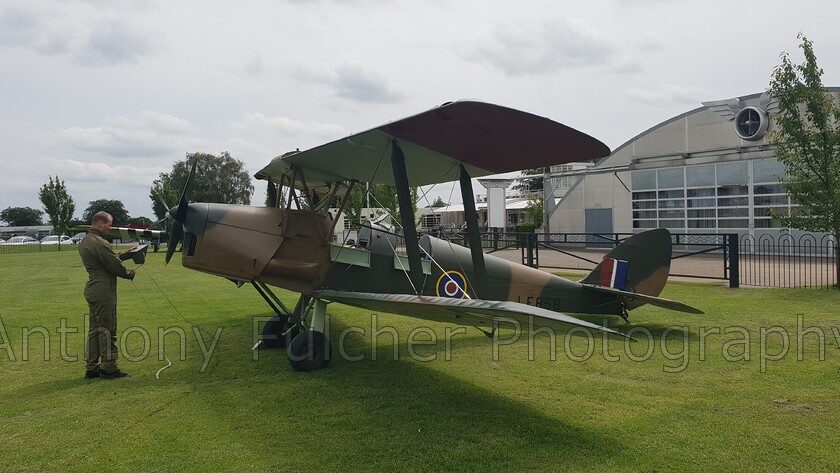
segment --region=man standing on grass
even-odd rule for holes
[[[108,212],[100,211],[92,217],[91,228],[79,245],[79,254],[90,277],[84,289],[84,295],[88,303],[90,320],[85,354],[86,362],[86,370],[85,379],[101,378],[110,379],[128,377],[127,373],[121,371],[117,366],[118,351],[116,344],[117,318],[117,291],[116,278],[134,279],[135,271],[124,266],[120,258],[103,237],[109,234],[114,219]]]

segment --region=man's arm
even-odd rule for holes
[[[128,279],[133,279],[135,275],[135,271],[125,267],[117,254],[113,250],[108,243],[102,240],[97,247],[97,252],[102,265],[111,273],[118,277]]]

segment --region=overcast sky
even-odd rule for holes
[[[466,98],[482,100],[539,114],[594,135],[613,149],[650,127],[706,102],[764,91],[782,50],[801,60],[796,34],[801,31],[813,40],[825,85],[840,85],[840,27],[840,2],[625,0],[584,1],[410,0],[250,0],[242,2],[159,0],[0,0],[0,143],[0,208],[26,206],[42,209],[37,191],[50,175],[64,179],[81,215],[90,201],[101,198],[122,200],[132,216],[152,216],[149,190],[153,180],[190,152],[229,152],[253,174],[279,154],[297,148],[304,149],[416,113],[448,101]],[[263,202],[264,184],[256,180],[255,205]],[[449,201],[452,184],[432,191]],[[452,203],[461,201],[456,187]]]

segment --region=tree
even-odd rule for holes
[[[535,168],[537,169],[524,170],[520,172],[520,179],[513,185],[512,190],[517,190],[523,193],[528,193],[537,191],[542,192],[543,188],[543,178],[546,168]]]
[[[127,225],[144,226],[150,226],[153,222],[152,220],[143,216],[138,217],[134,217],[127,220]]]
[[[840,234],[840,107],[837,94],[826,92],[821,81],[823,70],[818,67],[812,43],[801,33],[796,37],[801,40],[800,46],[806,59],[801,65],[793,64],[786,52],[781,55],[782,63],[774,68],[768,92],[778,103],[779,111],[774,117],[777,128],[769,133],[771,142],[776,149],[776,158],[787,167],[787,176],[782,182],[788,193],[801,206],[791,209],[790,215],[774,215],[787,226],[807,231],[832,233],[835,239],[836,286],[840,287],[840,252],[836,247]]]
[[[0,220],[4,221],[10,226],[36,226],[43,225],[42,217],[43,215],[43,211],[27,207],[8,207],[0,212]]]
[[[349,197],[344,212],[345,218],[349,220],[351,228],[358,229],[361,223],[361,212],[362,208],[382,209],[375,214],[375,219],[386,213],[391,216],[391,223],[397,231],[401,231],[402,225],[396,188],[394,185],[370,183],[366,184],[357,184]],[[410,187],[410,196],[412,203],[412,214],[416,215],[416,201],[418,197],[418,187]]]
[[[41,188],[39,194],[39,198],[49,218],[49,222],[53,227],[54,232],[59,235],[65,234],[71,223],[75,209],[75,204],[72,198],[68,193],[64,182],[56,175],[55,180],[49,175],[49,182],[44,184]]]
[[[123,204],[120,200],[99,199],[94,201],[90,201],[88,206],[83,213],[83,220],[90,224],[92,218],[97,212],[102,211],[108,212],[113,218],[113,223],[115,226],[120,225],[127,225],[130,220],[130,217]]]
[[[448,206],[448,204],[442,200],[442,199],[439,195],[429,206],[429,207],[434,208],[444,207]]]
[[[197,160],[197,168],[191,183],[189,197],[190,201],[250,205],[252,194],[254,190],[250,175],[245,169],[243,162],[233,158],[227,151],[223,151],[218,156],[206,153],[188,153],[184,160],[175,161],[171,172],[160,174],[158,179],[154,181],[150,193],[153,210],[158,220],[164,218],[169,207],[176,206],[190,170],[193,160]],[[161,198],[165,201],[166,207],[160,202]]]
[[[532,224],[537,228],[541,227],[543,225],[544,213],[544,196],[543,192],[538,194],[533,194],[529,195],[528,200],[529,200],[524,213],[526,222]]]

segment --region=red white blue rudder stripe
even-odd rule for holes
[[[600,286],[605,287],[609,287],[625,291],[629,265],[628,261],[615,259],[616,258],[605,258],[601,263]]]

